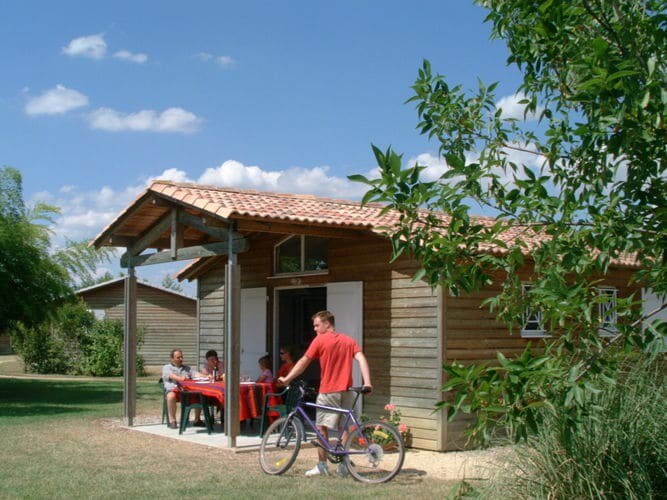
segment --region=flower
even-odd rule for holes
[[[385,411],[390,411],[390,412],[395,410],[395,408],[396,408],[394,404],[386,404],[384,408]]]
[[[409,429],[407,425],[403,423],[402,423],[398,425],[398,429],[401,434],[403,434],[407,433]]]

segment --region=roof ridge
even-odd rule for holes
[[[149,188],[150,190],[153,184],[158,184],[203,190],[207,189],[211,190],[272,197],[320,201],[344,205],[361,206],[361,201],[340,199],[309,194],[286,193],[245,188],[229,187],[224,187],[211,185],[155,179]],[[383,208],[387,205],[375,202],[371,202],[364,205],[374,208]]]

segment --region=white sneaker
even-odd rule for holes
[[[320,462],[318,462],[316,466],[306,472],[305,475],[309,477],[312,476],[322,475],[323,476],[329,476],[330,474],[327,466],[326,463]]]

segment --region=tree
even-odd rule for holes
[[[29,326],[39,323],[53,310],[54,306],[70,298],[75,279],[89,279],[98,263],[109,259],[110,250],[99,251],[88,247],[85,242],[68,242],[66,248],[50,253],[51,231],[50,227],[59,211],[57,207],[39,203],[32,207],[26,206],[23,199],[22,179],[19,171],[10,167],[0,168],[0,331],[6,329],[12,322],[22,322]]]
[[[18,321],[28,324],[34,324],[42,320],[57,302],[61,301],[71,294],[67,272],[50,257],[48,252],[49,238],[43,222],[50,222],[57,209],[47,205],[40,204],[31,209],[26,208],[23,201],[21,177],[18,171],[9,167],[0,169],[0,236],[0,331],[5,329],[12,323]]]
[[[161,283],[161,285],[163,288],[175,291],[181,293],[183,290],[182,286],[169,274],[165,274]]]
[[[666,0],[573,0],[566,2],[523,0],[485,0],[476,2],[487,8],[493,36],[506,42],[510,54],[507,63],[516,65],[524,77],[516,93],[525,109],[522,118],[513,118],[496,106],[496,83],[470,91],[451,85],[425,61],[412,88],[421,133],[437,141],[448,168],[438,180],[423,180],[424,166],[403,166],[401,157],[391,150],[373,149],[381,171],[378,179],[350,176],[370,186],[362,202],[380,201],[400,213],[400,222],[389,231],[395,254],[411,253],[423,264],[419,276],[456,294],[473,291],[500,279],[503,292],[486,303],[509,326],[520,324],[525,301],[542,312],[546,327],[557,334],[543,355],[527,351],[515,361],[499,357],[500,368],[448,366],[449,388],[459,391],[454,401],[443,402],[453,416],[457,409],[481,412],[479,436],[488,436],[486,426],[498,423],[508,424],[516,437],[525,437],[528,430],[536,428],[537,407],[557,405],[564,410],[581,408],[587,391],[595,391],[601,373],[613,379],[613,360],[598,332],[601,325],[594,313],[596,286],[616,260],[634,255],[643,268],[635,276],[636,283],[667,293],[667,151]],[[644,348],[665,332],[665,324],[656,321],[646,333],[641,331],[636,297],[618,302],[616,314],[622,319],[615,342],[628,349],[637,346]],[[534,264],[533,287],[523,298],[517,271],[528,263]],[[472,216],[473,203],[498,215],[493,221]],[[514,401],[508,401],[511,379],[517,384]],[[516,153],[533,158],[529,161],[517,159]]]

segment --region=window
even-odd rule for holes
[[[275,274],[316,273],[328,270],[328,240],[324,238],[301,235],[294,235],[283,240],[275,246]]]
[[[97,320],[101,320],[105,319],[106,315],[106,311],[103,309],[89,309],[89,310],[94,316]]]
[[[600,324],[599,333],[602,336],[612,336],[616,334],[617,314],[617,289],[608,287],[604,288],[598,288],[598,293],[599,297],[598,302],[598,307]]]
[[[526,305],[524,306],[523,321],[523,326],[521,332],[522,337],[544,337],[548,336],[543,326],[542,319],[542,315],[541,310],[530,307],[526,300]],[[522,296],[526,297],[533,285],[529,284],[522,284]]]

